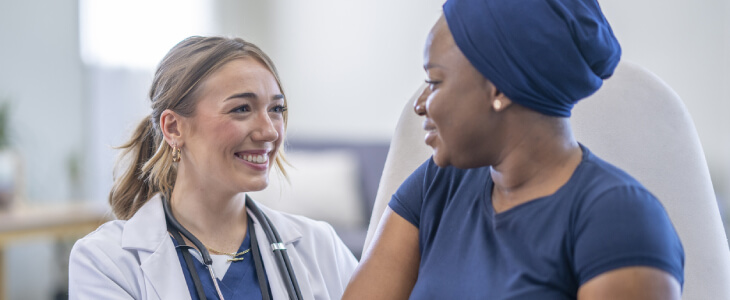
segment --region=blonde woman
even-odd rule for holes
[[[357,261],[328,224],[275,211],[257,204],[244,193],[266,189],[272,165],[284,173],[282,148],[287,120],[287,101],[273,62],[256,46],[237,38],[209,37],[190,37],[172,48],[159,65],[150,92],[152,114],[140,123],[130,141],[125,144],[110,197],[110,204],[119,220],[109,222],[76,243],[70,257],[70,299],[339,299]]]

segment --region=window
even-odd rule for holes
[[[172,46],[186,37],[193,35],[208,35],[213,31],[212,12],[212,1],[208,0],[91,0],[80,0],[79,6],[81,57],[87,65],[152,70]]]

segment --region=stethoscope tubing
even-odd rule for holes
[[[278,232],[269,219],[258,207],[250,197],[245,195],[246,206],[259,222],[271,246],[273,253],[277,262],[277,266],[284,281],[288,293],[291,299],[297,300],[303,299],[298,282],[285,247]],[[212,259],[206,247],[191,233],[180,224],[174,217],[171,210],[170,205],[164,197],[162,200],[166,219],[168,224],[172,226],[177,232],[172,232],[174,238],[184,244],[181,234],[193,243],[200,253],[204,263],[210,274],[219,299],[224,300],[216,279],[217,278],[212,268]],[[202,284],[199,277],[189,258],[184,255],[185,261],[193,276],[196,290],[200,299],[205,299],[203,292]],[[262,285],[262,295],[264,287]]]
[[[219,298],[220,300],[224,300],[216,279],[216,277],[212,268],[212,260],[206,247],[191,233],[174,218],[169,204],[165,198],[163,197],[162,201],[166,219],[168,224],[171,224],[172,226],[177,232],[173,232],[173,236],[180,244],[184,245],[184,240],[180,237],[180,233],[191,241],[201,255],[204,264],[208,270]],[[185,255],[183,256],[190,271],[197,292],[200,299],[205,299],[205,297],[200,279],[189,257]]]
[[[263,213],[248,195],[246,195],[246,203],[252,213],[259,220],[264,232],[267,236],[267,241],[275,241],[271,245],[275,257],[277,261],[278,268],[286,284],[287,291],[291,299],[303,299],[293,268],[291,265],[287,251],[283,244],[282,240],[269,218]]]
[[[300,290],[297,279],[290,261],[287,250],[286,248],[280,250],[282,258],[285,268],[289,275],[289,279],[291,280],[293,289],[296,293],[297,299],[303,299]],[[282,240],[276,228],[272,225],[270,229],[275,237],[276,242]],[[267,223],[271,225],[271,222],[267,215],[262,216],[265,218]]]
[[[204,299],[205,297],[204,290],[201,282],[197,272],[191,271],[190,274],[193,279],[193,283],[197,294],[199,299]],[[192,259],[190,255],[182,255],[188,269],[189,270],[195,270],[195,267],[193,263]],[[175,240],[184,243],[183,239],[180,235],[179,231],[169,230]],[[187,250],[182,250],[185,251]]]

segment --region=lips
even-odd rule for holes
[[[422,126],[424,130],[429,131],[435,131],[436,127],[434,123],[428,119],[425,119]]]
[[[244,151],[233,153],[236,157],[248,163],[259,165],[267,165],[269,161],[269,154],[271,150],[254,150]]]
[[[264,164],[268,162],[268,155],[253,154],[247,154],[237,153],[234,155],[239,158],[248,162],[259,164]]]
[[[426,134],[424,138],[424,142],[428,145],[429,145],[433,147],[432,141],[436,138],[437,134],[436,126],[428,119],[426,119],[423,123],[423,129],[426,130]]]

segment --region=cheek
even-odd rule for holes
[[[198,126],[196,142],[201,144],[200,146],[204,148],[207,153],[218,153],[222,152],[226,153],[235,148],[237,144],[241,141],[242,137],[245,133],[233,122],[209,121],[205,122],[201,122]]]
[[[276,141],[276,145],[277,147],[282,144],[285,138],[286,131],[285,126],[283,120],[278,120],[280,121],[274,121],[274,127],[276,131],[278,134],[278,140]]]
[[[241,131],[240,125],[233,121],[229,120],[212,120],[206,124],[206,133],[208,137],[214,138],[220,141],[227,141],[222,139],[230,139],[234,138],[238,135],[242,134]]]

